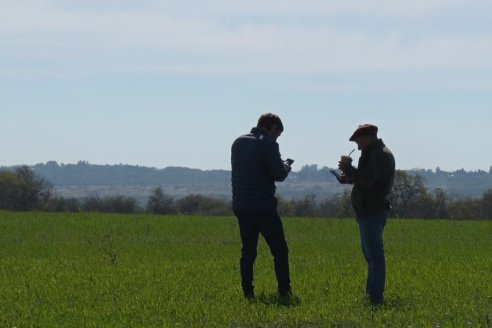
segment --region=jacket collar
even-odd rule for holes
[[[273,140],[270,136],[263,128],[253,127],[250,132],[252,134],[256,137],[258,138],[262,138],[261,137]]]
[[[374,150],[383,147],[385,147],[385,145],[382,140],[383,139],[377,139],[365,150],[363,151],[366,153],[372,152]]]

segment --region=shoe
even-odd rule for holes
[[[382,297],[375,298],[373,297],[367,296],[367,299],[371,305],[376,307],[381,306],[384,304],[384,298]]]
[[[368,293],[366,293],[366,300],[370,302],[372,306],[379,306],[384,304],[384,298],[383,296],[373,297]]]
[[[255,290],[248,290],[243,292],[244,296],[246,299],[251,301],[256,299],[256,297],[254,291]]]
[[[285,306],[295,306],[300,304],[300,299],[296,296],[294,296],[290,290],[288,291],[281,291],[278,293],[279,297],[279,304]]]
[[[382,306],[384,304],[384,300],[382,299],[370,299],[370,302],[372,306]]]
[[[288,291],[279,291],[278,294],[279,292],[279,297],[291,297],[292,295],[292,294],[291,290],[286,290]]]

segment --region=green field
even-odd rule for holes
[[[254,327],[492,327],[492,222],[390,220],[385,232],[387,271],[386,305],[374,309],[364,300],[365,266],[359,246],[357,225],[353,220],[283,219],[289,245],[293,290],[299,301],[287,306],[280,304],[275,293],[276,284],[271,255],[262,239],[259,246],[259,256],[255,266],[258,301],[251,304],[242,298],[238,268],[240,251],[239,232],[234,218],[153,216],[144,215],[18,213],[0,212],[0,327],[9,327]]]

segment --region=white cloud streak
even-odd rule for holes
[[[94,70],[139,71],[151,70],[166,73],[226,74],[267,72],[278,73],[304,73],[348,70],[456,68],[492,67],[492,33],[471,34],[461,30],[459,34],[452,32],[453,20],[446,22],[443,31],[417,32],[410,37],[402,30],[418,30],[422,22],[430,22],[442,11],[458,12],[465,8],[478,16],[486,9],[492,9],[490,2],[479,0],[472,1],[440,0],[394,1],[390,0],[329,2],[318,0],[281,0],[237,2],[216,0],[212,1],[141,1],[137,7],[128,1],[18,1],[3,1],[0,6],[0,57],[9,67],[0,65],[0,75],[13,75],[27,71],[51,74],[63,74],[68,65],[53,68],[53,63],[74,63]],[[369,28],[373,21],[383,22],[387,19],[401,23],[388,23],[385,27]],[[346,25],[340,24],[341,16],[359,22]],[[74,69],[66,72],[74,74]]]

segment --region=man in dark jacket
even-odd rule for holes
[[[257,245],[260,232],[265,239],[274,258],[274,263],[280,297],[289,296],[291,292],[288,256],[288,249],[281,220],[277,210],[277,200],[274,195],[276,190],[275,181],[283,181],[288,175],[291,170],[292,160],[282,161],[279,150],[279,146],[276,141],[283,131],[283,124],[277,115],[269,113],[261,116],[258,121],[257,127],[253,128],[249,134],[243,135],[235,140],[231,149],[233,208],[238,220],[242,244],[242,253],[240,261],[240,267],[243,293],[246,298],[251,299],[255,298],[253,282],[253,267],[257,254]]]
[[[387,198],[393,185],[395,172],[395,160],[393,154],[377,136],[378,129],[375,125],[365,124],[358,127],[349,140],[357,143],[358,149],[362,151],[357,168],[353,167],[350,158],[342,157],[338,167],[343,171],[346,181],[353,184],[351,198],[353,207],[355,211],[360,233],[362,250],[368,266],[368,272],[366,288],[366,294],[373,305],[382,304],[384,299],[385,279],[386,274],[383,238],[383,232],[391,205]]]

